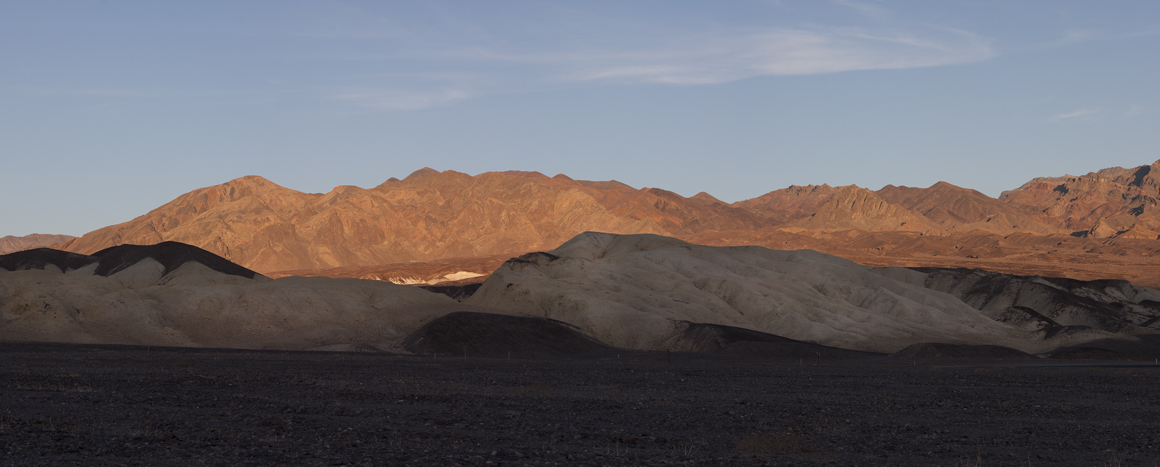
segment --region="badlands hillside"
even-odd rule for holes
[[[916,270],[901,268],[871,269],[848,260],[808,250],[786,251],[754,247],[710,247],[659,236],[583,233],[553,251],[523,255],[504,264],[464,303],[562,321],[585,330],[612,346],[645,350],[670,348],[681,349],[687,333],[701,325],[738,328],[844,349],[877,352],[896,352],[910,345],[934,342],[974,346],[997,345],[1035,354],[1105,339],[1137,342],[1137,336],[1160,335],[1160,291],[1117,281],[1085,282],[949,269]]]
[[[53,342],[268,349],[347,349],[365,345],[386,349],[432,319],[462,307],[448,297],[408,286],[368,280],[291,277],[273,280],[196,247],[173,242],[148,246],[120,245],[87,256],[45,248],[0,256],[0,342]]]
[[[1160,288],[1159,221],[1154,203],[1160,195],[1153,164],[1130,169],[1114,168],[1084,175],[1036,179],[995,199],[972,190],[941,182],[927,188],[888,186],[876,192],[855,186],[794,186],[728,205],[705,193],[688,198],[657,188],[636,189],[615,181],[593,182],[529,172],[493,172],[472,176],[452,171],[419,170],[402,180],[391,179],[372,189],[342,186],[324,194],[301,193],[253,176],[190,192],[134,220],[94,231],[56,247],[85,255],[115,245],[176,241],[198,246],[251,269],[275,276],[290,274],[374,278],[407,282],[453,281],[474,274],[485,274],[504,257],[551,249],[583,231],[598,231],[623,234],[652,233],[709,245],[758,245],[778,249],[811,249],[848,258],[868,266],[965,267],[1017,274],[1065,277],[1082,280],[1121,279]]]
[[[441,293],[375,280],[293,277],[270,279],[199,248],[171,241],[149,246],[121,245],[88,256],[44,248],[0,256],[0,342],[57,342],[272,349],[387,350],[425,354],[462,352],[486,356],[521,355],[562,356],[609,355],[614,349],[713,352],[768,356],[842,356],[844,352],[896,352],[913,345],[946,344],[968,354],[979,350],[1052,354],[1091,347],[1110,354],[1139,357],[1156,354],[1155,336],[1160,335],[1160,292],[1121,281],[1084,282],[951,269],[871,269],[842,258],[807,250],[786,251],[755,247],[712,247],[651,234],[623,235],[587,232],[550,251],[527,254],[506,261],[462,304]]]

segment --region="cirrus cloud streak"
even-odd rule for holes
[[[567,76],[577,80],[611,80],[674,84],[716,84],[761,76],[810,75],[865,70],[904,69],[965,64],[987,60],[995,55],[988,40],[968,32],[947,29],[940,35],[923,36],[905,33],[881,33],[860,29],[845,28],[813,30],[784,29],[729,36],[699,37],[673,42],[665,48],[628,54],[589,57],[588,61],[568,64],[579,68]]]

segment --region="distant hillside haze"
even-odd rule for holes
[[[68,241],[77,238],[69,235],[58,235],[33,234],[19,237],[13,236],[8,236],[0,237],[0,255],[26,250],[44,247]]]
[[[99,229],[56,247],[85,255],[119,244],[152,244],[172,240],[198,246],[258,272],[303,271],[436,261],[451,258],[515,255],[552,249],[581,232],[594,231],[622,234],[654,233],[709,245],[751,244],[783,249],[808,248],[849,257],[922,259],[955,257],[963,260],[1024,254],[1051,254],[1052,249],[1086,253],[1093,249],[1118,247],[1152,256],[1160,225],[1156,204],[1160,191],[1152,165],[1132,169],[1112,168],[1085,175],[1035,179],[995,200],[977,191],[940,182],[928,188],[888,186],[876,191],[854,186],[793,186],[729,205],[704,192],[689,198],[658,188],[637,189],[616,181],[583,181],[560,175],[549,177],[537,172],[492,172],[475,175],[424,168],[401,180],[393,178],[371,189],[342,185],[325,194],[303,193],[280,186],[258,176],[243,177],[224,184],[195,190],[131,221]],[[1114,238],[1118,243],[1083,243]]]

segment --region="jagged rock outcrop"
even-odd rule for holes
[[[1117,236],[1138,226],[1148,230],[1160,230],[1160,208],[1156,205],[1160,196],[1160,160],[1150,165],[1129,168],[1113,167],[1079,176],[1046,177],[1033,179],[1020,187],[1000,194],[999,201],[1032,208],[1051,218],[1062,227],[1078,233],[1104,238]]]
[[[1016,276],[969,269],[939,269],[919,268],[926,275],[924,281],[926,287],[953,295],[992,318],[1031,331],[1041,333],[1047,338],[1063,333],[1086,329],[1095,329],[1119,335],[1132,336],[1153,333],[1160,334],[1160,291],[1117,280],[1083,281],[1055,278]]]

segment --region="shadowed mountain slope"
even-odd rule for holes
[[[1037,358],[1033,355],[1007,347],[988,345],[961,345],[937,343],[921,343],[909,346],[890,355],[894,357],[927,358],[967,358],[971,359],[980,358],[1023,359]]]
[[[918,268],[925,274],[924,285],[929,288],[951,294],[996,320],[1043,334],[1045,338],[1076,329],[1096,329],[1117,334],[1135,335],[1147,333],[1160,333],[1160,291],[1132,285],[1126,281],[1114,280],[1083,281],[1055,278],[1015,276],[976,270]]]
[[[164,267],[162,275],[168,274],[186,263],[195,262],[221,273],[253,279],[257,273],[200,248],[177,242],[168,241],[152,245],[121,245],[107,248],[91,255],[98,259],[99,265],[93,273],[102,276],[108,276],[129,268],[148,258],[156,261]]]
[[[62,272],[79,269],[98,261],[91,256],[47,248],[30,249],[0,256],[0,269],[4,269],[9,271],[45,269],[51,266]]]
[[[256,273],[197,247],[176,242],[163,242],[155,245],[121,245],[105,249],[90,255],[82,255],[69,252],[45,248],[24,251],[0,256],[0,267],[9,271],[45,269],[50,266],[57,268],[61,272],[70,272],[93,266],[91,273],[100,276],[110,276],[137,265],[147,258],[156,262],[161,266],[161,276],[167,275],[186,263],[194,262],[220,273],[239,276],[249,279],[255,278]]]
[[[497,358],[504,357],[528,358],[541,357],[589,357],[613,353],[614,349],[568,324],[550,319],[472,312],[453,312],[428,323],[404,339],[403,347],[409,352],[428,355],[434,354],[463,357],[466,351],[468,359],[472,356]]]
[[[731,326],[702,323],[684,323],[686,327],[664,345],[667,349],[674,351],[705,353],[720,353],[741,356],[772,358],[827,358],[856,357],[873,355],[869,353],[845,350],[787,338],[767,333]]]

